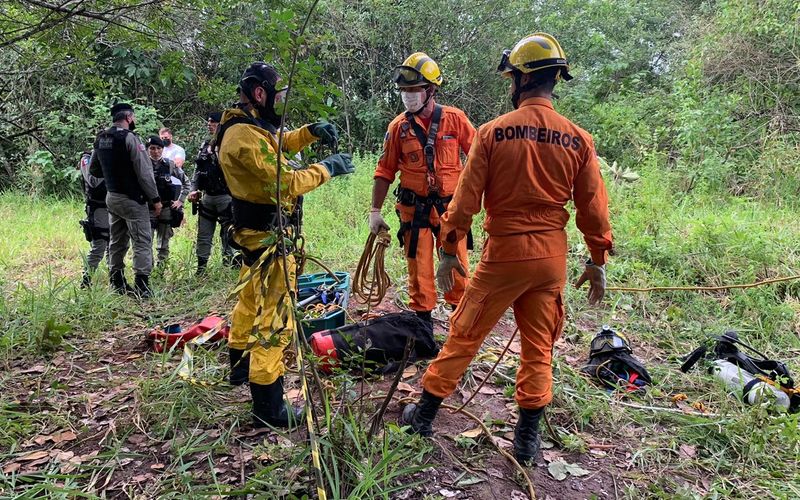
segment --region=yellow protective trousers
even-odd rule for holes
[[[259,269],[254,269],[254,275],[239,293],[237,302],[232,313],[229,347],[234,349],[249,350],[249,381],[261,385],[270,385],[286,372],[283,360],[284,350],[291,341],[296,325],[292,311],[291,297],[287,294],[282,256],[277,254]],[[296,288],[296,265],[293,255],[287,255],[286,260],[290,284],[293,292]],[[240,280],[249,272],[250,268],[243,265],[240,272]],[[259,315],[259,303],[261,310]]]

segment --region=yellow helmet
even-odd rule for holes
[[[417,52],[407,57],[403,63],[394,69],[392,80],[399,87],[411,87],[422,86],[432,84],[438,86],[442,85],[443,79],[440,69],[437,63],[425,53],[421,52]]]
[[[522,73],[531,73],[542,69],[556,67],[563,68],[559,74],[565,80],[571,80],[572,76],[568,73],[569,67],[565,53],[558,42],[553,36],[546,33],[539,32],[527,36],[519,41],[512,50],[504,50],[500,64],[496,70],[509,77],[516,71]]]

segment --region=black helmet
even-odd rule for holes
[[[243,73],[239,83],[240,87],[246,92],[254,86],[259,85],[265,88],[265,90],[274,89],[280,77],[274,66],[260,61],[258,61],[251,64]]]
[[[153,136],[149,137],[146,143],[146,146],[153,146],[164,147],[164,144],[162,140],[159,136]]]

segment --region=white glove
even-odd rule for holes
[[[369,219],[369,228],[371,233],[376,235],[382,230],[388,230],[390,229],[388,225],[382,217],[380,209],[374,207],[370,210]]]
[[[589,286],[588,297],[590,304],[596,304],[601,302],[604,296],[606,285],[606,274],[604,266],[594,264],[590,259],[585,265],[585,269],[576,283],[576,288],[580,288],[584,282],[589,281]]]
[[[437,282],[440,289],[443,293],[447,293],[453,288],[454,284],[453,271],[458,272],[461,276],[466,278],[466,272],[457,257],[442,252],[436,275]]]

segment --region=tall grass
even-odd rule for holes
[[[682,392],[720,416],[710,418],[618,407],[560,357],[556,357],[556,397],[551,413],[557,431],[571,450],[585,450],[587,435],[596,440],[620,440],[630,447],[630,464],[648,477],[646,487],[639,483],[628,488],[629,497],[693,495],[679,477],[709,477],[709,496],[763,495],[793,497],[800,477],[800,434],[797,417],[744,406],[700,370],[685,375],[677,371],[678,358],[695,347],[705,336],[731,328],[770,356],[784,360],[800,379],[800,282],[754,289],[715,293],[609,294],[604,309],[588,309],[583,291],[567,286],[568,321],[565,332],[571,354],[583,356],[594,330],[605,322],[626,333],[656,381],[650,392],[634,401],[643,406],[674,407],[670,397]],[[176,231],[169,268],[153,277],[157,297],[145,305],[109,292],[103,263],[96,286],[86,292],[77,288],[86,245],[76,221],[83,215],[80,201],[26,198],[10,192],[0,195],[0,360],[8,367],[18,359],[44,360],[77,336],[92,339],[126,327],[142,330],[177,319],[197,318],[215,309],[226,314],[232,305],[224,300],[237,275],[221,266],[217,243],[208,276],[199,280],[194,275],[195,218]],[[617,184],[606,171],[617,252],[608,267],[609,285],[715,285],[746,282],[800,272],[800,201],[774,197],[777,185],[752,198],[684,189],[684,180],[657,159],[641,164],[639,182]],[[236,491],[213,480],[194,481],[182,471],[191,449],[231,444],[226,433],[205,445],[185,438],[208,426],[235,427],[247,416],[246,405],[223,391],[190,386],[174,377],[174,360],[165,356],[147,356],[136,390],[136,413],[157,439],[180,439],[181,445],[171,451],[176,472],[171,480],[152,485],[147,493],[179,495],[197,488],[210,494],[259,491],[274,496],[311,493],[313,482],[305,443],[286,449],[278,444],[263,443],[264,451],[276,460],[258,465],[246,484]],[[322,438],[326,478],[330,491],[363,498],[388,497],[401,481],[413,481],[421,469],[431,467],[428,442],[407,438],[391,426],[374,442],[366,440],[366,423],[360,420],[371,411],[341,412]],[[365,242],[375,155],[356,155],[356,174],[336,179],[305,197],[306,250],[336,270],[353,270]],[[47,423],[8,401],[1,402],[0,443],[11,446]],[[223,379],[225,361],[215,349],[198,352],[198,368],[207,380]],[[576,278],[587,250],[574,224],[570,223],[569,277]],[[402,283],[406,265],[395,240],[387,255],[387,268],[396,282]],[[54,491],[56,479],[48,479],[51,489],[15,482],[19,489],[44,493]],[[383,207],[386,221],[396,230],[397,223],[391,198]],[[680,457],[680,444],[697,447],[695,458]],[[63,481],[64,491],[75,491],[76,478]],[[480,249],[479,219],[474,226]],[[287,484],[285,473],[297,470]],[[10,374],[0,375],[6,385]]]

